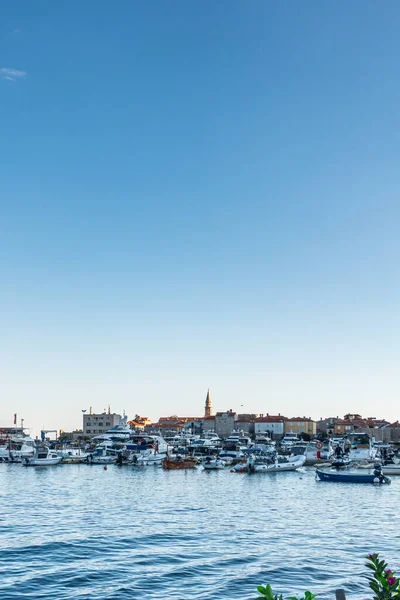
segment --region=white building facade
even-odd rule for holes
[[[90,413],[88,414],[83,414],[83,436],[93,436],[105,433],[108,430],[116,425],[120,424],[121,420],[121,415],[115,413],[106,412],[99,414]]]

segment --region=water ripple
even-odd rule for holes
[[[137,598],[183,600],[188,597],[204,600],[252,600],[257,596],[256,585],[268,583],[284,595],[299,594],[308,588],[318,593],[319,598],[332,599],[335,588],[344,587],[355,600],[366,597],[364,555],[371,551],[381,552],[396,569],[400,537],[397,525],[397,501],[400,479],[386,488],[316,482],[312,471],[259,476],[232,474],[228,472],[206,473],[202,470],[170,472],[150,468],[140,470],[112,467],[106,471],[83,465],[68,465],[45,469],[25,469],[18,465],[0,465],[0,597],[4,600],[37,599],[50,600],[124,600]]]

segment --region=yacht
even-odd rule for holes
[[[221,439],[216,432],[211,431],[206,431],[201,438],[212,442],[216,445],[218,445],[221,443]]]
[[[235,449],[238,447],[242,448],[250,446],[252,443],[250,437],[244,435],[237,431],[233,431],[228,438],[225,439],[224,446],[227,449]]]
[[[353,461],[364,460],[375,460],[377,453],[377,448],[373,444],[367,433],[351,433],[346,435],[343,439],[344,451],[348,458]]]
[[[288,432],[290,433],[286,433],[280,443],[282,447],[290,448],[295,444],[299,442],[300,441],[297,435],[298,434],[296,434],[292,432]]]
[[[100,434],[92,439],[101,439],[105,440],[106,439],[113,440],[126,441],[130,439],[132,433],[132,429],[130,427],[126,422],[121,422],[123,423],[118,424],[107,430],[104,434]]]
[[[135,465],[146,466],[150,465],[161,466],[168,453],[168,447],[167,443],[163,437],[158,435],[149,435],[141,434],[139,435],[133,435],[129,443],[126,444],[122,454],[126,461]]]
[[[313,465],[322,460],[330,460],[333,456],[334,453],[333,448],[329,440],[312,440],[314,441],[307,442],[303,441],[294,443],[290,448],[292,456],[298,456],[305,455],[305,464],[308,466]]]
[[[35,440],[27,434],[25,432],[23,427],[11,427],[9,428],[0,428],[0,461],[21,462],[23,458],[33,456],[35,448]]]

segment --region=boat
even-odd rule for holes
[[[88,453],[84,451],[80,448],[67,447],[63,447],[57,450],[57,454],[62,457],[62,464],[78,464],[86,461],[87,457],[88,457]]]
[[[106,454],[106,449],[98,447],[93,452],[88,454],[86,461],[90,464],[100,464],[104,465],[111,464],[115,462],[115,458]]]
[[[400,476],[400,464],[397,464],[393,463],[391,464],[384,464],[382,467],[382,471],[384,475],[396,476]]]
[[[219,470],[224,469],[226,465],[225,461],[224,461],[217,457],[207,456],[201,463],[204,469],[207,470]]]
[[[193,458],[189,457],[185,457],[180,455],[176,455],[178,456],[172,457],[167,456],[163,461],[162,467],[167,470],[188,469],[195,468],[197,464],[197,460]]]
[[[392,475],[396,476],[400,475],[400,463],[399,459],[393,456],[383,461],[382,462],[382,471],[384,475]]]
[[[292,455],[296,456],[305,455],[305,465],[309,466],[315,464],[320,461],[326,461],[331,459],[334,453],[333,448],[329,440],[315,440],[308,442],[298,442],[292,445],[290,449]]]
[[[343,439],[343,449],[345,454],[347,454],[349,459],[354,461],[365,460],[376,460],[377,450],[367,433],[349,433]]]
[[[287,458],[283,456],[267,454],[254,454],[249,456],[247,463],[247,473],[273,473],[295,471],[303,466],[305,462],[305,457],[304,455]]]
[[[33,457],[35,446],[35,440],[29,435],[25,433],[25,428],[21,427],[6,427],[4,428],[0,428],[0,459],[4,462],[21,462],[24,457]]]
[[[251,438],[245,435],[244,435],[237,431],[233,431],[225,440],[223,446],[225,450],[233,450],[237,449],[240,450],[243,448],[249,447],[252,443]]]
[[[365,483],[381,485],[391,483],[390,478],[385,475],[380,464],[376,464],[373,469],[359,469],[355,466],[326,469],[316,469],[316,477],[322,481],[348,483]]]
[[[60,463],[62,459],[62,457],[58,455],[56,451],[51,449],[46,446],[42,446],[35,448],[33,456],[29,457],[23,457],[22,462],[23,466],[45,466],[56,465]]]
[[[288,449],[289,449],[295,444],[299,442],[300,442],[300,440],[296,434],[292,432],[287,432],[284,436],[280,442],[281,447]]]
[[[158,435],[134,435],[130,443],[126,444],[122,454],[122,462],[123,462],[137,466],[160,466],[167,456],[168,448],[167,443],[163,437]]]

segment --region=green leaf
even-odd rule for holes
[[[271,586],[270,584],[267,584],[265,590],[266,588],[265,594],[265,598],[266,596],[267,600],[273,600],[274,597]]]
[[[265,595],[266,593],[266,588],[263,586],[257,586],[257,591],[262,594]]]

